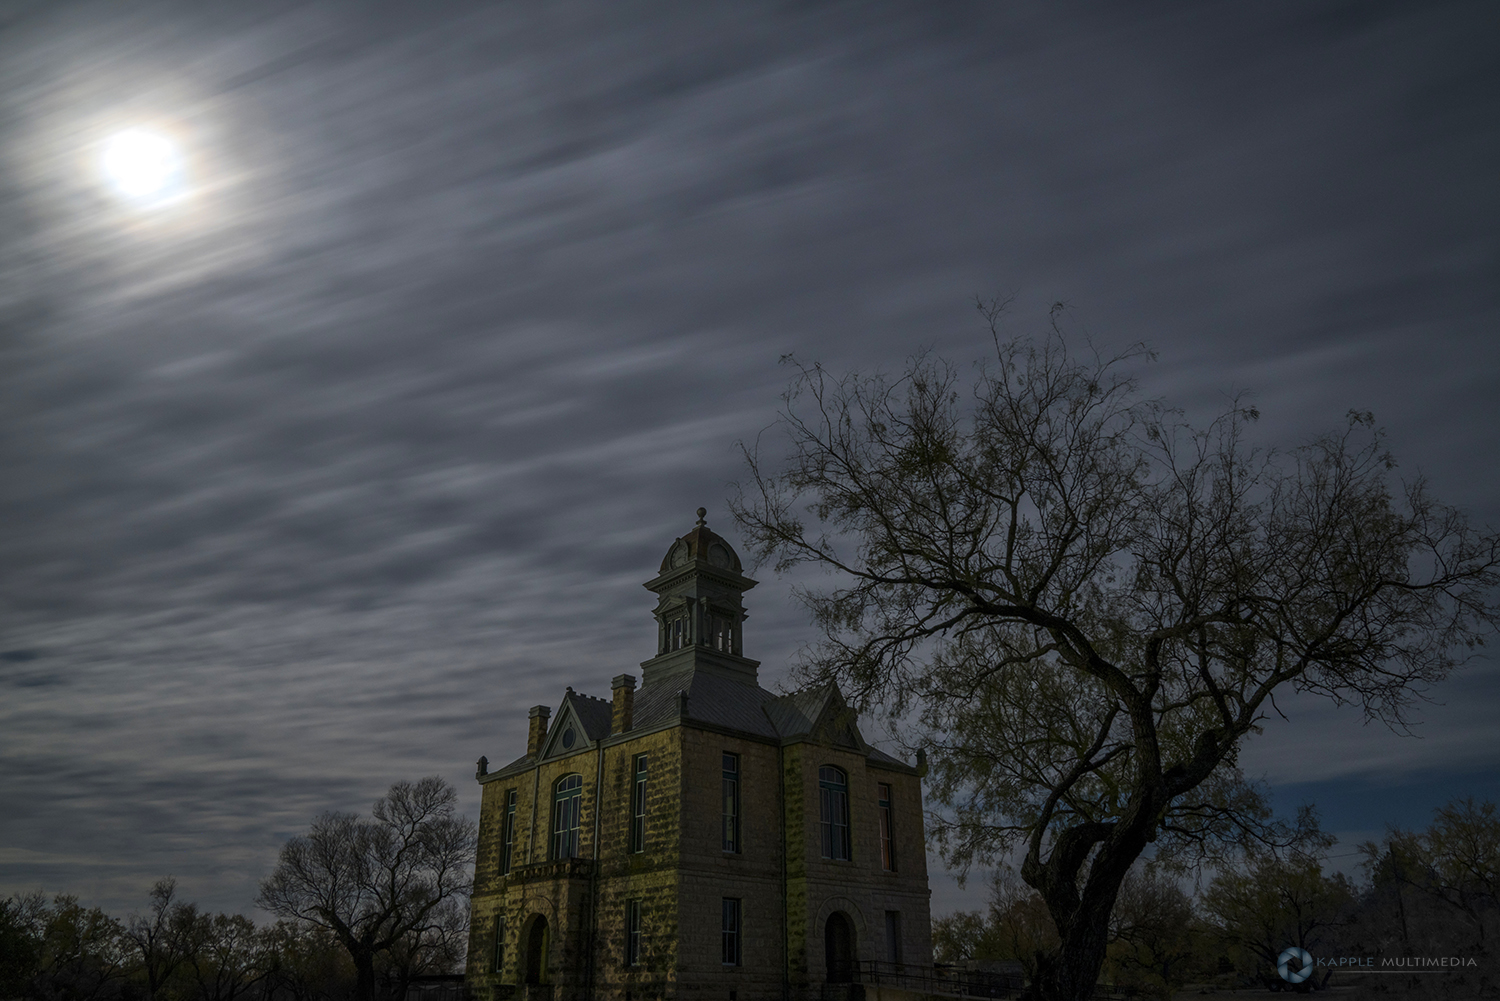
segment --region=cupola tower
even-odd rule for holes
[[[674,541],[662,561],[659,574],[643,586],[660,596],[654,612],[658,625],[658,655],[642,663],[643,686],[664,685],[672,678],[697,672],[756,686],[759,662],[743,656],[744,593],[758,583],[743,575],[741,561],[729,543],[706,526],[706,508],[699,508],[696,528]]]

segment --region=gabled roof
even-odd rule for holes
[[[773,699],[763,709],[775,727],[779,736],[786,737],[810,735],[836,690],[830,685],[800,691]]]
[[[569,687],[561,703],[556,719],[548,730],[540,756],[544,758],[573,754],[610,735],[612,720],[612,704],[602,699],[576,693]],[[574,726],[579,730],[583,739],[566,748],[561,746],[563,735]]]
[[[576,693],[569,689],[563,702],[572,706],[589,740],[595,741],[611,735],[613,708],[611,701],[604,699]]]
[[[775,725],[781,738],[805,737],[851,747],[867,753],[871,750],[858,729],[855,714],[844,701],[836,686],[830,683],[776,699],[766,705],[765,712]]]

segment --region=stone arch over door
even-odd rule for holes
[[[521,984],[537,985],[550,983],[549,965],[552,946],[553,929],[546,916],[535,912],[526,920],[519,938],[518,969],[517,982]]]
[[[855,965],[857,956],[854,924],[843,911],[833,911],[824,923],[825,980],[830,983],[848,983],[854,981]]]

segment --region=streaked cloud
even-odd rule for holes
[[[773,422],[787,352],[837,368],[895,369],[923,344],[969,359],[987,344],[971,296],[1018,290],[1018,333],[1065,299],[1075,333],[1111,347],[1147,339],[1161,352],[1143,385],[1202,414],[1243,388],[1255,392],[1268,439],[1294,441],[1369,407],[1389,426],[1402,469],[1428,474],[1437,493],[1500,523],[1497,309],[1495,75],[1484,6],[1168,5],[1145,9],[548,4],[386,8],[378,19],[358,4],[277,2],[227,7],[156,1],[22,5],[0,27],[0,651],[0,889],[75,890],[123,912],[169,871],[205,906],[245,909],[281,842],[325,809],[364,810],[393,780],[442,772],[474,810],[473,759],[507,760],[524,739],[525,706],[556,702],[562,684],[597,693],[647,655],[653,634],[644,582],[699,504],[727,531],[727,485],[742,473],[735,445]],[[1440,691],[1419,744],[1299,702],[1245,757],[1274,782],[1500,766],[1484,730],[1500,699],[1487,661]],[[77,166],[87,138],[139,116],[168,121],[189,141],[198,191],[192,212],[146,219],[106,201]],[[811,632],[769,571],[752,595],[747,647],[774,681]]]

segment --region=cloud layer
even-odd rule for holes
[[[1496,77],[1483,6],[1165,5],[1137,9],[701,4],[395,7],[293,3],[223,6],[99,3],[21,5],[0,26],[0,567],[0,803],[0,890],[74,890],[119,910],[140,905],[152,880],[171,871],[206,906],[246,909],[280,842],[325,809],[365,809],[392,781],[440,771],[464,790],[474,758],[509,759],[523,742],[526,705],[556,702],[562,684],[597,692],[648,654],[653,634],[643,582],[701,503],[726,530],[725,494],[742,469],[734,446],[773,423],[786,352],[833,367],[894,368],[924,344],[970,359],[985,346],[971,297],[1018,289],[1017,332],[1065,299],[1078,334],[1113,347],[1147,339],[1162,359],[1143,374],[1148,390],[1206,414],[1237,390],[1253,390],[1269,436],[1293,442],[1368,407],[1390,428],[1398,457],[1481,520],[1500,521],[1497,301]],[[1441,735],[1417,744],[1305,710],[1246,755],[1276,782],[1369,774],[1399,761],[1428,770],[1494,768],[1495,672],[1479,669],[1427,725]],[[181,212],[143,217],[102,192],[88,156],[102,135],[144,121],[183,139],[195,195]],[[753,598],[746,646],[773,683],[811,630],[769,570]]]

